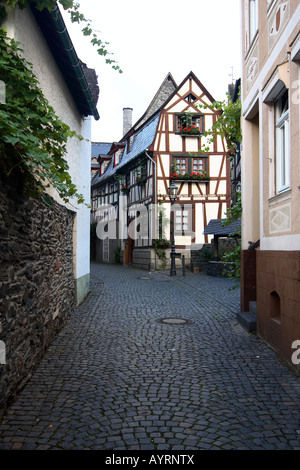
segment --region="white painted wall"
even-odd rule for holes
[[[62,121],[69,125],[71,129],[85,138],[81,143],[77,138],[73,138],[68,142],[66,159],[69,165],[69,171],[72,181],[76,185],[78,192],[84,195],[86,202],[90,204],[90,195],[91,179],[90,166],[91,144],[91,118],[83,118],[80,114],[61,74],[43,36],[36,23],[31,12],[28,8],[22,11],[18,10],[10,13],[6,25],[9,35],[23,44],[24,56],[33,66],[34,73],[38,79],[43,93]],[[56,201],[77,213],[75,221],[76,225],[74,229],[75,238],[74,243],[74,260],[75,280],[90,273],[90,209],[83,205],[78,205],[75,201],[70,204],[65,204],[59,197],[56,191],[52,189],[48,191]]]

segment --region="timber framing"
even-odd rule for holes
[[[143,204],[147,207],[149,219],[148,233],[146,237],[141,237],[134,240],[118,240],[119,245],[124,253],[129,251],[123,244],[130,244],[128,259],[132,260],[134,251],[140,249],[153,249],[153,226],[158,213],[151,211],[151,204],[160,204],[160,210],[164,211],[168,220],[171,215],[171,206],[168,196],[168,188],[173,179],[178,188],[178,195],[174,210],[175,226],[175,243],[178,250],[190,250],[193,246],[209,242],[210,237],[204,231],[210,219],[222,219],[230,205],[230,163],[225,140],[217,134],[212,144],[208,142],[205,134],[219,117],[221,111],[210,109],[215,100],[194,74],[191,71],[178,87],[170,73],[167,76],[144,114],[118,144],[114,142],[114,148],[122,148],[118,166],[112,159],[103,175],[96,175],[92,182],[93,205],[92,219],[95,223],[101,219],[101,211],[108,201],[102,199],[100,206],[98,194],[112,182],[119,182],[119,195],[126,194],[128,211],[127,223],[128,227],[133,219],[129,216],[130,208],[138,204]],[[169,225],[164,238],[171,238]],[[186,121],[187,126],[180,125]],[[112,149],[108,155],[114,154]]]

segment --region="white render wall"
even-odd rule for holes
[[[39,29],[29,8],[21,11],[17,9],[9,14],[6,26],[10,37],[23,44],[24,56],[33,66],[34,73],[39,81],[43,93],[61,120],[69,125],[71,129],[83,136],[84,140],[80,142],[77,138],[71,138],[67,145],[67,160],[72,181],[76,186],[79,193],[83,194],[87,203],[90,204],[90,195],[91,179],[90,166],[91,144],[91,118],[84,118],[80,114],[61,74],[42,34]],[[88,285],[90,269],[90,209],[84,205],[78,205],[75,200],[72,204],[65,204],[59,197],[56,191],[52,189],[48,192],[55,200],[76,213],[74,232],[74,274],[77,281],[84,278],[84,287],[77,288],[78,296],[76,303],[80,303],[88,292]]]

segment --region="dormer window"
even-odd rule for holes
[[[123,149],[121,149],[117,150],[114,154],[114,166],[117,166],[119,164],[123,151]]]
[[[132,148],[132,144],[133,142],[134,136],[130,136],[127,140],[127,153],[129,153],[130,152]]]

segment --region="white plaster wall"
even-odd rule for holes
[[[195,205],[196,215],[196,230],[195,243],[204,243],[204,237],[203,233],[204,229],[204,225],[203,208],[204,208],[203,204],[197,204]]]
[[[33,71],[45,96],[61,120],[67,124],[79,134],[83,136],[85,140],[81,142],[76,138],[72,138],[67,145],[67,160],[72,181],[76,186],[79,193],[83,194],[87,203],[90,204],[90,181],[91,129],[91,118],[84,119],[80,114],[61,74],[43,36],[38,27],[30,9],[21,10],[10,13],[6,24],[9,35],[23,44],[24,56],[33,66]],[[77,213],[76,221],[74,246],[75,252],[75,279],[90,273],[90,253],[90,210],[84,205],[77,205],[76,201],[66,205],[59,197],[54,189],[48,191],[54,199]]]
[[[210,176],[213,177],[218,177],[219,175],[222,162],[223,158],[223,155],[212,155],[210,158]]]
[[[217,219],[218,217],[218,215],[219,203],[215,202],[217,203],[210,203],[206,205],[206,211],[207,219],[208,223],[211,219]]]

